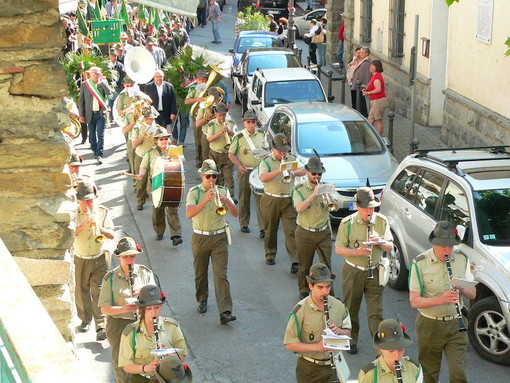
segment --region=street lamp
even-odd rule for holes
[[[296,27],[294,23],[294,19],[295,7],[294,0],[290,0],[289,3],[289,7],[288,28],[288,39],[289,47],[298,55],[298,51],[297,46],[295,41],[296,33],[297,28]]]

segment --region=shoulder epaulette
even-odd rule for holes
[[[297,314],[297,312],[301,309],[302,305],[300,303],[296,304],[296,305],[292,311],[293,314]]]
[[[426,254],[424,253],[422,253],[420,254],[413,259],[417,262],[424,260],[426,258]]]
[[[228,190],[228,188],[222,185],[217,185],[219,189]]]
[[[294,189],[296,189],[301,188],[304,184],[305,183],[301,183],[296,185],[295,184]]]
[[[195,190],[199,188],[199,185],[191,187],[189,191],[190,191],[190,192]]]
[[[364,366],[361,370],[366,374],[372,370],[376,367],[374,363],[372,362]]]
[[[353,219],[354,217],[354,215],[352,214],[346,217],[341,220],[341,223],[347,222]]]
[[[133,322],[135,323],[129,323],[124,329],[122,333],[124,335],[129,335],[135,326],[138,322]]]
[[[405,356],[404,358],[406,358],[409,362],[413,363],[416,367],[420,368],[420,366],[419,362],[418,362],[414,360],[409,358],[410,357]]]
[[[146,270],[146,271],[151,272],[153,271],[146,266],[141,264],[138,264],[139,267]]]
[[[172,324],[176,326],[179,326],[178,322],[175,319],[163,317],[162,320],[165,322]]]
[[[239,131],[234,134],[233,138],[236,137],[241,138],[239,137],[243,135],[242,131],[243,130]]]
[[[107,281],[108,278],[110,278],[110,276],[113,272],[113,270],[108,271],[104,276],[103,279],[105,281]]]

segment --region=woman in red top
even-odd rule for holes
[[[385,109],[388,107],[388,103],[385,92],[385,83],[382,75],[383,69],[382,64],[380,60],[372,60],[370,64],[370,71],[372,74],[371,80],[363,91],[363,96],[369,96],[371,108],[368,118],[368,122],[372,123],[381,137],[383,133],[383,118]]]

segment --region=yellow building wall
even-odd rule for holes
[[[505,56],[507,47],[504,43],[510,35],[510,23],[508,22],[510,13],[510,1],[494,0],[492,39],[492,44],[488,45],[476,40],[477,14],[477,1],[471,0],[461,0],[450,7],[449,34],[448,48],[449,47],[447,64],[448,66],[447,87],[456,92],[510,119],[509,93],[510,89],[510,56]]]

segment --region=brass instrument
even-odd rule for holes
[[[334,196],[329,193],[323,193],[325,194],[321,194],[322,198],[321,206],[325,208],[330,212],[336,211],[337,210],[337,206],[333,197]],[[320,183],[323,184],[325,183]]]
[[[81,124],[78,119],[75,118],[71,115],[69,115],[70,121],[71,121],[71,125],[67,126],[62,129],[62,132],[67,134],[73,139],[75,139],[80,135],[81,131]]]
[[[292,181],[292,177],[289,170],[284,170],[282,173],[282,183],[287,184],[288,184]],[[282,156],[281,160],[281,164],[282,164],[287,161],[287,156],[285,155],[286,156]]]
[[[223,77],[223,75],[219,72],[221,71],[217,66],[211,65],[211,72],[209,75],[207,82],[205,83],[206,87],[205,89],[198,94],[197,98],[201,98],[205,96],[209,88],[213,86],[220,81]],[[193,119],[196,119],[198,111],[199,106],[200,102],[195,102],[192,106],[190,110],[190,113]]]
[[[336,383],[340,383],[337,370],[336,371],[335,356],[333,352],[334,351],[329,351],[331,363],[332,374],[332,378],[331,382]],[[327,295],[323,297],[324,311],[325,316],[326,328],[330,328],[331,324],[329,313],[329,310],[328,297]]]
[[[225,150],[228,151],[230,147],[231,141],[231,137],[229,133],[227,132],[224,133],[225,137],[226,143],[224,147]],[[226,127],[230,130],[232,130],[235,125],[235,122],[232,120],[226,120],[224,124],[228,126]]]
[[[220,196],[218,185],[214,185],[215,203],[217,207],[215,211],[217,215],[223,216],[227,213],[227,209],[226,208],[221,201]]]
[[[102,243],[106,238],[100,231],[99,227],[96,222],[95,220],[94,213],[88,209],[87,213],[88,217],[92,220],[91,227],[92,233],[94,234],[96,243]]]
[[[467,331],[462,314],[461,308],[459,303],[455,303],[455,305],[457,313],[457,317],[459,324],[459,332],[463,332]],[[445,254],[445,261],[450,281],[454,278],[449,256]],[[452,286],[451,285],[450,289],[457,292],[459,291]]]
[[[368,271],[367,278],[368,280],[372,280],[374,279],[372,255],[370,253],[367,257],[367,265]],[[372,230],[373,224],[371,215],[367,215],[367,242],[371,241],[370,240],[370,236],[372,235]],[[372,248],[372,245],[370,245],[370,248]]]

